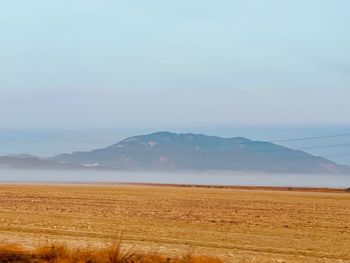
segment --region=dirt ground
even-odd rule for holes
[[[217,256],[226,262],[350,262],[350,193],[341,193],[232,189],[218,189],[194,187],[172,187],[129,185],[0,185],[0,243],[18,243],[29,247],[55,242],[63,243],[72,246],[103,246],[121,238],[126,249],[148,252],[149,251],[176,255],[188,252]]]

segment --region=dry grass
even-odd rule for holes
[[[22,247],[15,245],[10,245],[0,245],[0,262],[12,263],[222,263],[222,261],[214,257],[198,256],[194,256],[190,254],[181,257],[173,258],[164,255],[156,254],[149,254],[130,252],[124,252],[120,245],[116,244],[106,248],[96,249],[81,249],[76,248],[71,249],[62,245],[56,245],[46,246],[30,250],[23,249]]]
[[[101,248],[122,236],[122,245],[123,251],[133,250],[146,255],[154,253],[174,257],[187,253],[218,257],[225,262],[306,262],[310,263],[337,262],[350,262],[350,193],[326,193],[260,190],[219,189],[143,186],[43,185],[0,185],[0,242],[21,244],[25,247],[34,247],[40,244],[63,243],[72,248],[85,248],[87,243],[94,248]]]

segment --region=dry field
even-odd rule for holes
[[[350,262],[350,193],[329,193],[282,191],[170,187],[113,185],[112,186],[92,185],[1,185],[0,189],[0,242],[20,244],[29,247],[59,242],[71,247],[101,247],[122,237],[124,249],[142,252],[153,252],[171,255],[181,255],[188,252],[219,257],[225,262]]]

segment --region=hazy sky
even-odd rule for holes
[[[0,0],[0,128],[102,128],[145,127],[149,128],[230,125],[319,125],[350,125],[350,15],[350,1],[346,0],[236,0],[208,1],[204,0],[148,1],[86,0]]]

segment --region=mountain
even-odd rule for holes
[[[42,159],[38,157],[31,155],[23,154],[19,154],[21,155],[16,155],[0,156],[0,168],[4,168],[27,169],[76,169],[85,168],[79,165],[68,163],[57,162],[50,160]]]
[[[179,134],[167,132],[158,132],[153,134],[130,137],[106,148],[85,152],[75,152],[71,154],[62,154],[48,159],[51,161],[66,164],[128,170],[157,170],[180,171],[206,171],[217,170],[274,173],[350,173],[350,167],[339,165],[327,159],[311,155],[305,152],[291,149],[268,142],[254,141],[241,137],[227,138],[223,138],[198,134]]]

